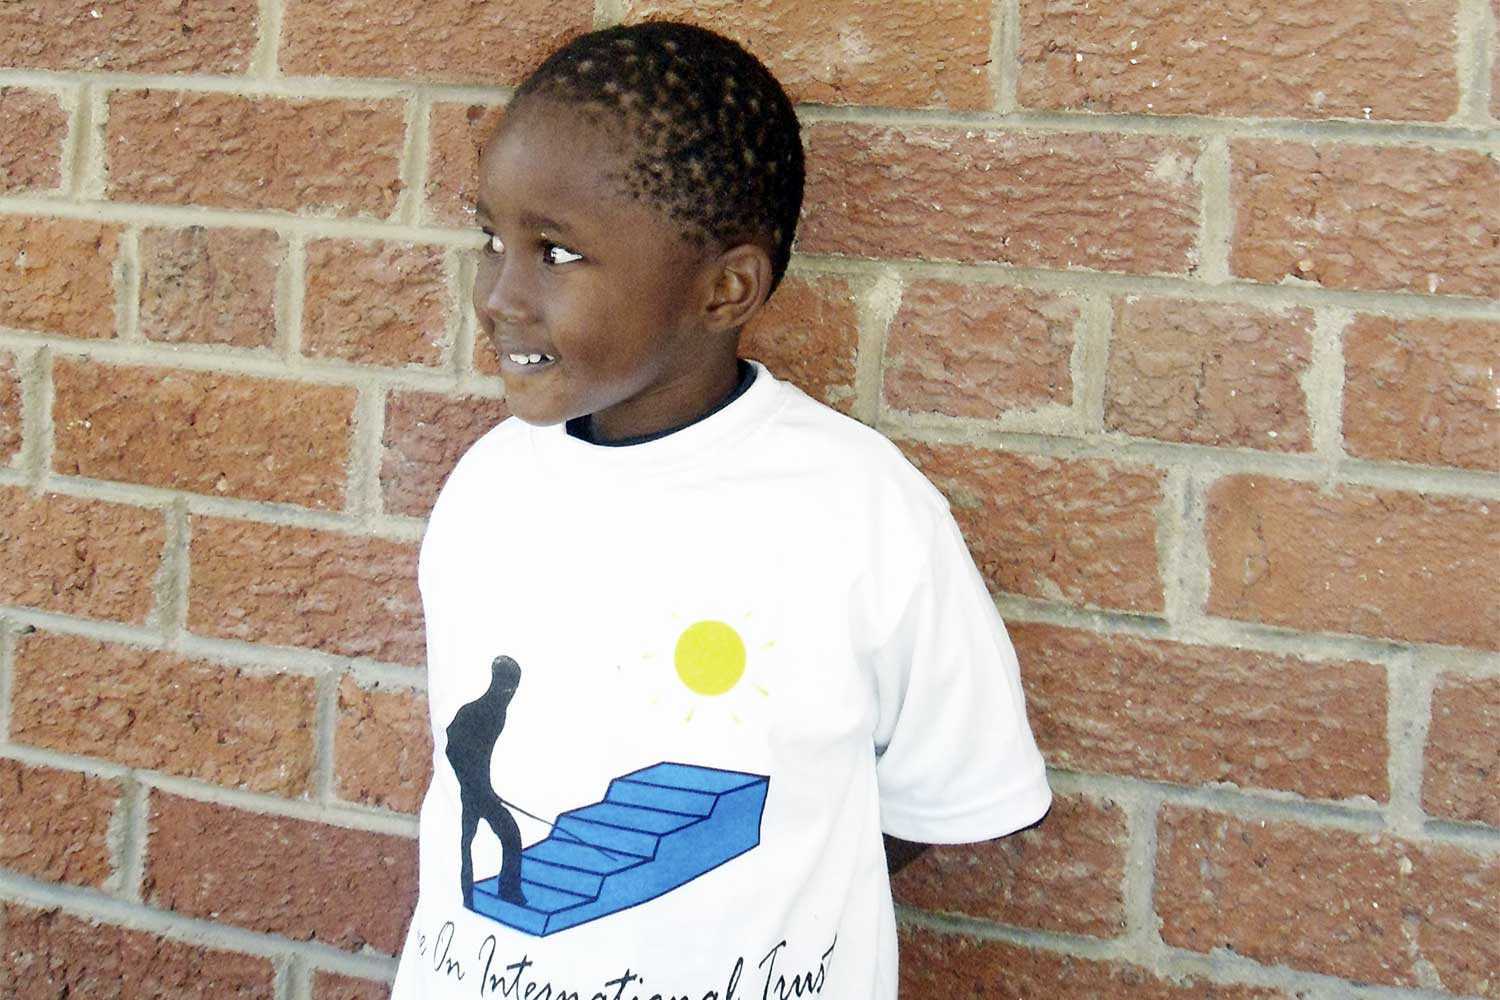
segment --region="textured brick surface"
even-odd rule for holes
[[[1343,428],[1346,448],[1352,456],[1500,471],[1500,358],[1494,345],[1500,344],[1500,323],[1456,320],[1420,319],[1399,320],[1376,316],[1358,316],[1344,336],[1345,370]]]
[[[1453,676],[1441,678],[1433,691],[1431,723],[1427,741],[1422,789],[1424,810],[1433,815],[1456,820],[1480,822],[1500,828],[1500,678],[1467,678]]]
[[[400,101],[314,100],[245,97],[231,94],[117,90],[111,97],[107,147],[110,196],[118,200],[347,215],[389,216],[401,189],[398,167],[406,129]]]
[[[1342,0],[1334,5],[1313,0],[1290,0],[1272,5],[1244,0],[1207,5],[1187,0],[1127,0],[1100,6],[1083,0],[1022,0],[1019,97],[1022,106],[1107,112],[1442,121],[1458,110],[1456,0]]]
[[[484,142],[492,135],[503,116],[503,105],[439,103],[432,106],[430,118],[430,149],[426,187],[427,215],[433,222],[456,226],[471,226],[475,224],[479,154]]]
[[[152,583],[160,564],[165,538],[164,517],[159,511],[56,494],[35,495],[24,489],[0,488],[0,550],[6,554],[0,565],[0,604],[16,604],[61,613],[142,624],[153,605]]]
[[[1104,772],[1189,784],[1219,782],[1289,791],[1314,798],[1387,797],[1386,672],[1379,665],[1353,662],[1308,662],[1257,652],[1144,640],[1029,623],[1009,625],[1021,665],[1029,710],[1039,744],[1050,765],[1069,770]]]
[[[857,314],[852,284],[846,279],[831,277],[804,277],[788,276],[778,288],[765,309],[741,334],[739,354],[762,362],[776,377],[792,382],[815,399],[848,412],[854,400],[854,384],[858,350]]]
[[[1340,144],[1317,146],[1266,141],[1231,142],[1234,227],[1230,266],[1235,275],[1271,284],[1292,277],[1334,288],[1409,290],[1428,293],[1494,296],[1500,293],[1500,200],[1493,196],[1500,184],[1500,160],[1476,151]]]
[[[1192,142],[1139,136],[1072,134],[1031,135],[1012,132],[829,123],[807,127],[808,181],[799,246],[803,251],[867,257],[919,258],[1144,273],[1187,273],[1195,267],[1200,191],[1192,170],[1199,148]]]
[[[0,866],[35,878],[100,888],[111,875],[111,859],[107,839],[108,828],[119,805],[120,788],[115,782],[83,774],[0,758]]]
[[[417,545],[332,532],[207,517],[192,518],[191,575],[187,628],[200,635],[312,648],[331,653],[420,665],[425,651],[419,596],[416,585]]]
[[[74,637],[35,632],[18,643],[12,699],[11,737],[18,742],[258,791],[297,796],[307,792],[313,754],[312,735],[315,694],[313,681],[307,677],[259,674],[173,654]]]
[[[107,3],[90,0],[15,0],[0,5],[0,65],[60,70],[107,70],[145,72],[235,73],[247,69],[256,40],[257,0],[113,0]]]
[[[21,381],[22,373],[15,355],[7,352],[0,352],[0,468],[10,463],[16,458],[23,443],[23,398]]]
[[[355,396],[353,388],[185,370],[108,366],[58,357],[54,363],[55,470],[61,473],[210,494],[333,508],[343,507]]]
[[[371,241],[322,240],[308,244],[302,350],[309,356],[336,358],[359,363],[393,366],[412,365],[434,366],[442,363],[451,307],[442,247]]]
[[[1500,892],[1500,859],[1448,846],[1418,844],[1387,836],[1306,827],[1288,822],[1257,821],[1169,806],[1162,810],[1158,826],[1156,909],[1166,944],[1202,952],[1223,946],[1254,960],[1374,983],[1412,987],[1441,985],[1446,992],[1491,998],[1500,996],[1500,912],[1493,903]]]
[[[568,39],[591,28],[594,11],[592,0],[509,0],[503,4],[477,3],[472,0],[426,0],[419,4],[390,4],[369,0],[288,0],[279,59],[284,73],[300,75],[394,78],[470,83],[515,84],[535,65]]]
[[[381,480],[385,512],[420,517],[428,516],[441,487],[462,454],[484,434],[510,415],[503,401],[477,397],[454,397],[435,393],[394,391],[388,395],[385,415]]]
[[[986,0],[947,0],[939,4],[870,4],[855,0],[828,0],[819,4],[778,3],[773,0],[751,0],[739,3],[705,3],[700,0],[624,0],[626,20],[689,20],[735,39],[764,61],[795,102],[970,109],[988,108],[992,101],[988,79],[992,5]]]
[[[271,347],[276,338],[275,293],[278,269],[284,259],[284,249],[276,234],[269,231],[192,227],[180,229],[151,229],[140,237],[141,273],[140,323],[143,334],[151,340],[246,347]]]
[[[1059,795],[1040,826],[983,844],[931,848],[892,880],[896,902],[931,911],[953,912],[980,919],[1068,933],[1113,937],[1124,929],[1123,879],[1128,835],[1124,811],[1115,802]]]
[[[1310,448],[1310,430],[1305,395],[1300,382],[1311,360],[1314,317],[1308,309],[1273,311],[1244,305],[1202,303],[1168,299],[1131,297],[1116,301],[1106,380],[1105,423],[1108,428],[1134,435],[1195,444],[1295,451]]]
[[[896,410],[941,413],[958,417],[994,418],[1009,410],[1050,404],[1071,405],[1072,398],[1071,358],[1079,312],[1077,302],[1055,295],[1001,286],[960,284],[941,281],[916,281],[904,290],[900,307],[888,333],[885,347],[883,397],[886,405]]]
[[[68,130],[68,117],[55,94],[11,87],[0,87],[0,129],[7,138],[0,148],[0,194],[57,188],[61,182],[61,153]],[[3,8],[0,8],[0,21],[4,18]],[[0,53],[5,44],[0,41]]]
[[[389,1000],[391,989],[390,984],[354,978],[318,971],[313,978],[312,1000]]]
[[[339,683],[335,749],[336,792],[342,799],[414,814],[420,805],[431,777],[433,747],[425,695],[419,690],[363,688],[352,678],[346,677]]]
[[[118,245],[116,228],[82,220],[57,220],[0,215],[0,325],[81,338],[107,338],[115,335],[113,272]]]
[[[1352,487],[1325,492],[1315,485],[1237,475],[1215,483],[1208,496],[1206,533],[1213,574],[1207,608],[1211,614],[1298,628],[1500,649],[1500,605],[1490,599],[1500,586],[1500,508],[1495,502]]]
[[[1149,612],[1162,609],[1162,587],[1156,550],[1156,508],[1162,500],[1162,474],[1100,461],[1071,461],[954,446],[901,443],[908,457],[948,496],[976,563],[991,589],[1064,602]]]
[[[254,814],[215,804],[155,792],[149,807],[149,837],[144,889],[149,904],[258,931],[355,950],[366,948],[392,955],[399,948],[416,899],[416,842],[392,836],[270,815]]]
[[[275,967],[266,959],[170,940],[145,932],[125,929],[61,913],[8,904],[0,908],[0,994],[12,1000],[56,1000],[73,997],[82,1000],[167,1000],[271,1000],[275,995]]]

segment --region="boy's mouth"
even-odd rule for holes
[[[552,364],[555,360],[552,356],[542,353],[511,353],[502,356],[509,361],[512,367],[524,369],[536,369]]]

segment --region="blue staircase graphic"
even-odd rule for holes
[[[759,845],[760,825],[769,783],[766,776],[665,762],[612,779],[603,801],[561,814],[549,836],[525,849],[521,855],[522,889],[527,901],[523,907],[498,897],[498,876],[475,882],[473,910],[501,923],[535,936],[543,936],[623,910],[667,893]]]

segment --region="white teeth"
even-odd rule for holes
[[[538,353],[534,353],[529,356],[529,363],[536,363],[540,362],[543,356]]]
[[[552,360],[551,356],[539,353],[533,353],[531,354],[511,354],[507,356],[518,365],[529,365]]]

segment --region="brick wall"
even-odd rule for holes
[[[429,769],[415,563],[426,511],[458,453],[505,413],[501,384],[467,313],[475,146],[525,67],[570,33],[624,19],[685,15],[748,41],[800,102],[809,150],[809,196],[794,275],[746,346],[782,374],[895,438],[947,493],[1020,648],[1037,733],[1053,768],[1058,805],[1040,828],[998,844],[937,850],[900,877],[907,997],[1213,1000],[1500,997],[1500,5],[1492,0],[938,0],[877,5],[846,0],[430,0],[416,5],[350,0],[11,0],[0,7],[0,995],[312,999],[383,997],[414,890],[414,812]]]

